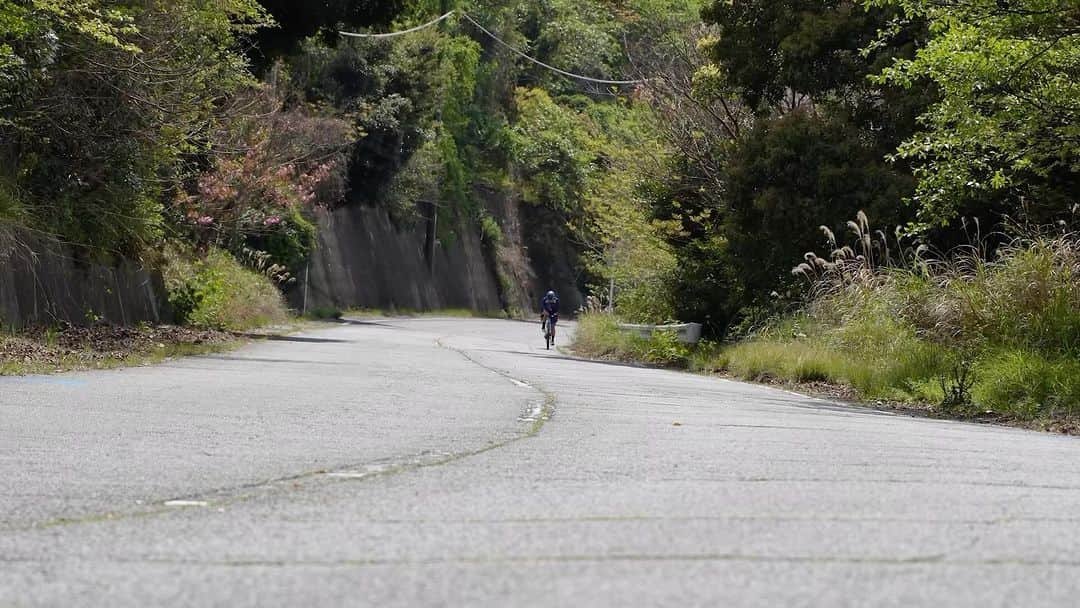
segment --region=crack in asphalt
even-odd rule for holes
[[[553,417],[555,413],[556,396],[554,392],[544,388],[540,384],[515,377],[510,372],[489,366],[469,354],[466,350],[453,347],[445,343],[444,338],[438,338],[435,342],[437,346],[458,354],[470,362],[490,372],[505,378],[520,387],[533,390],[541,394],[545,398],[539,415],[535,417],[534,423],[529,436],[534,436],[539,433],[545,423]]]
[[[494,518],[390,519],[357,519],[352,521],[375,525],[495,525],[588,523],[677,522],[714,522],[749,521],[794,522],[862,523],[900,523],[938,525],[968,525],[997,526],[1010,524],[1051,523],[1080,524],[1080,518],[1053,518],[1004,516],[996,518],[968,519],[937,519],[918,517],[797,514],[731,514],[727,515],[677,515],[669,516],[647,515],[603,516]],[[292,523],[316,523],[324,520],[319,518],[284,517],[283,520]]]
[[[926,485],[933,486],[939,485],[977,487],[1050,490],[1063,491],[1079,491],[1080,486],[1051,484],[1030,484],[1019,482],[969,481],[955,479],[937,479],[931,480],[891,478],[865,478],[771,477],[660,477],[653,480],[660,482],[730,483],[790,483],[829,484],[833,483],[848,484]]]
[[[665,562],[704,562],[791,563],[815,565],[833,565],[912,566],[929,565],[940,566],[999,567],[1080,568],[1080,560],[1047,560],[1020,558],[950,559],[945,553],[895,558],[879,556],[777,555],[734,553],[670,554],[626,553],[605,555],[573,554],[563,555],[438,557],[414,559],[397,559],[385,558],[326,560],[260,560],[256,559],[214,560],[159,558],[142,558],[126,559],[118,558],[94,559],[92,563],[141,564],[175,566],[199,566],[229,568],[347,568],[401,566],[484,565],[526,564],[543,565],[577,563]],[[35,564],[56,562],[29,558],[0,558],[0,564]],[[74,563],[91,560],[69,560]]]
[[[145,508],[119,512],[96,513],[77,517],[60,517],[20,526],[0,527],[0,533],[13,534],[40,531],[60,527],[138,519],[160,516],[185,510],[203,510],[210,512],[258,498],[298,491],[331,484],[365,481],[448,464],[504,447],[537,436],[546,423],[554,415],[556,398],[554,393],[512,377],[509,373],[488,366],[478,361],[462,350],[444,345],[441,338],[434,341],[437,346],[458,354],[483,369],[522,384],[542,395],[544,399],[535,415],[535,405],[531,403],[525,415],[517,417],[517,421],[531,423],[525,432],[476,449],[433,455],[427,450],[417,455],[358,463],[332,469],[318,469],[293,475],[215,489],[189,495],[176,496],[154,502]],[[206,503],[199,506],[175,506],[175,503]],[[378,466],[378,470],[370,470],[371,466]],[[364,468],[368,471],[357,471]]]

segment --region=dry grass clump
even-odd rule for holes
[[[855,365],[879,371],[862,375],[879,380],[860,386],[853,372],[833,375],[872,397],[887,387],[916,396],[935,376],[944,394],[969,381],[971,390],[962,405],[966,410],[985,409],[1026,418],[1080,414],[1080,275],[1080,234],[1070,232],[1044,233],[1011,240],[990,256],[980,243],[935,257],[927,247],[891,247],[881,231],[872,233],[863,214],[850,225],[857,246],[839,247],[826,229],[833,251],[828,261],[811,254],[793,272],[811,280],[813,293],[805,315],[815,329],[810,339],[843,357],[853,358]]]

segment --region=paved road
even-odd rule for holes
[[[156,367],[42,378],[0,379],[0,606],[404,606],[433,605],[520,606],[730,605],[737,606],[1071,606],[1080,600],[1080,440],[1015,430],[926,420],[847,408],[763,387],[669,372],[578,361],[544,350],[537,327],[510,321],[418,319],[359,322],[254,345],[228,355],[187,359]]]

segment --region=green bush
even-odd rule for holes
[[[170,302],[178,322],[202,327],[229,330],[243,330],[287,320],[288,316],[281,294],[268,277],[245,268],[226,252],[215,249],[200,259],[172,250],[167,253],[164,274]]]
[[[1039,353],[1021,350],[1012,350],[994,354],[978,366],[974,391],[975,402],[986,409],[1008,413],[1024,418],[1034,418],[1044,416],[1074,415],[1080,413],[1080,361],[1070,358],[1049,358]]]
[[[575,334],[574,348],[585,355],[600,358],[620,358],[620,354],[625,355],[628,349],[626,337],[619,331],[616,320],[613,316],[605,314],[586,314],[579,317]]]
[[[255,236],[250,236],[240,249],[234,249],[233,254],[242,257],[244,247],[254,250],[264,252],[269,255],[269,262],[283,266],[294,276],[303,266],[317,242],[317,227],[296,207],[289,207],[284,212],[284,219],[275,230],[267,231]]]
[[[639,354],[639,358],[645,362],[657,365],[676,367],[682,367],[686,365],[689,354],[687,346],[679,341],[676,333],[669,331],[659,331],[653,333],[650,338],[646,339],[640,337],[632,336],[630,342]]]
[[[675,305],[672,295],[672,291],[665,282],[665,277],[655,277],[653,279],[620,289],[616,293],[615,309],[620,317],[634,323],[662,323],[672,321],[675,317]]]
[[[970,395],[963,389],[964,404],[951,403],[948,409],[956,414],[983,408],[1021,418],[1080,414],[1080,386],[1080,242],[1074,234],[1050,238],[1037,238],[1004,247],[992,262],[968,252],[944,259],[921,258],[908,269],[871,269],[853,260],[822,276],[816,285],[818,295],[802,315],[774,323],[754,341],[733,346],[724,351],[725,367],[734,374],[751,379],[772,378],[793,382],[821,379],[854,387],[862,397],[910,399],[941,402],[961,386],[958,370],[970,368]]]
[[[621,331],[618,326],[618,320],[612,314],[585,314],[579,318],[575,338],[574,349],[583,354],[599,358],[623,361],[641,362],[670,367],[684,367],[688,365],[691,352],[687,346],[679,342],[674,332],[656,332],[648,339]]]
[[[336,320],[341,319],[344,315],[343,311],[335,307],[317,307],[307,311],[307,316],[312,319],[319,320]]]
[[[503,232],[497,220],[492,216],[486,212],[481,214],[479,221],[480,230],[483,241],[492,245],[497,245],[503,240]]]

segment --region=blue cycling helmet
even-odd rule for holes
[[[553,291],[548,291],[545,297],[549,298],[557,296],[556,295],[554,291]]]

